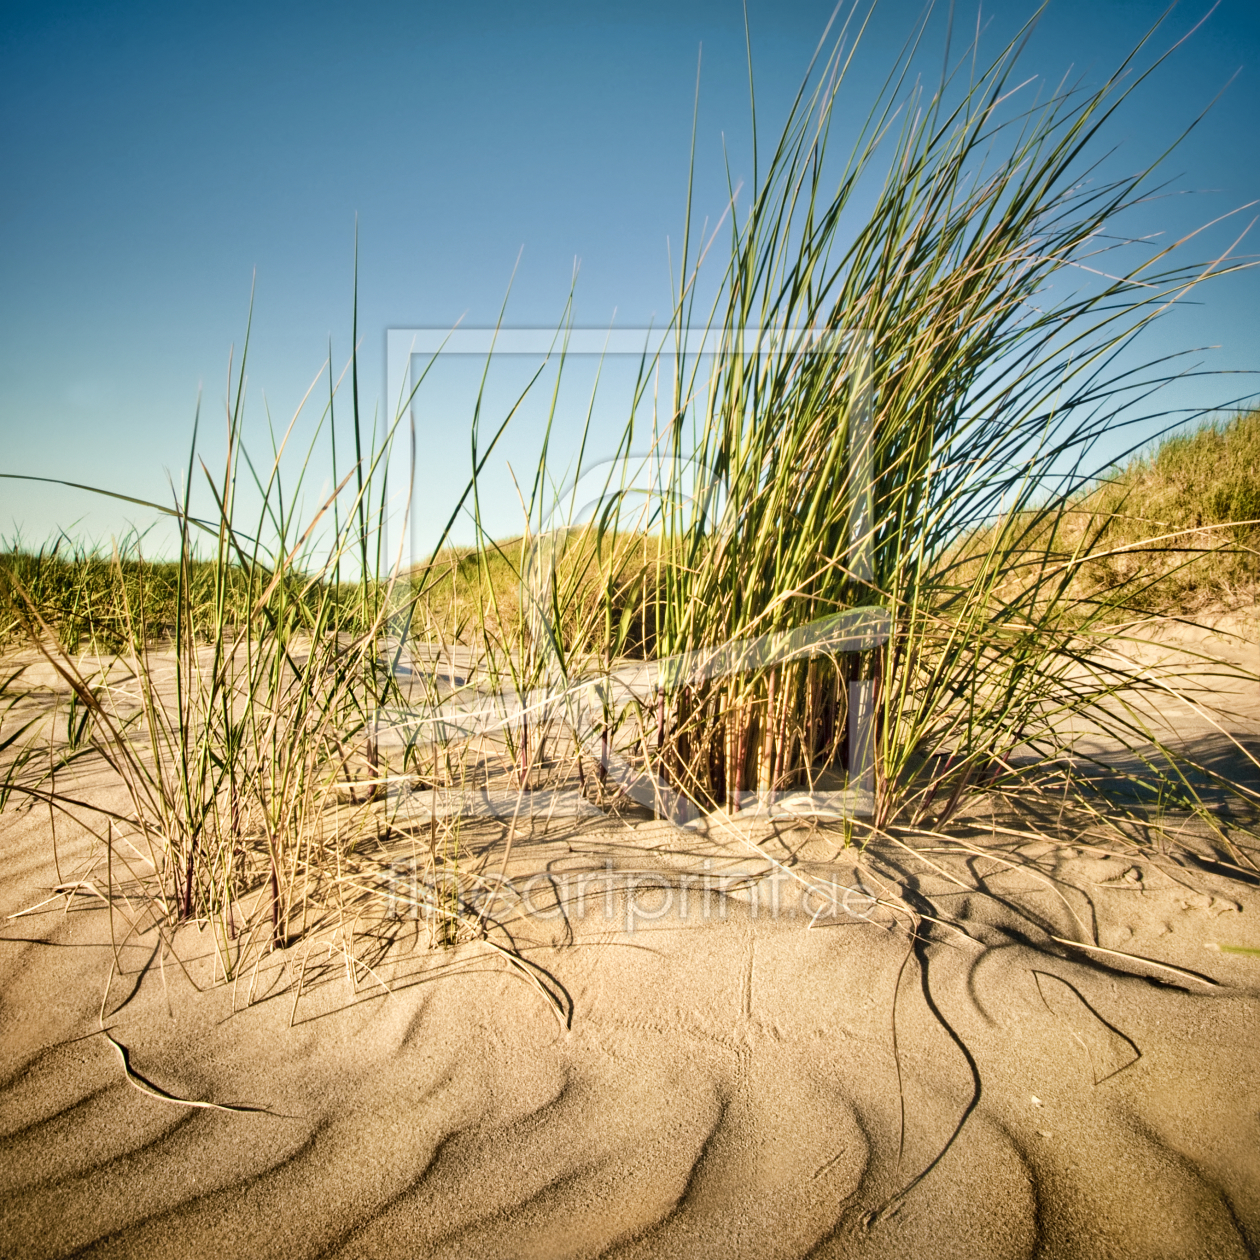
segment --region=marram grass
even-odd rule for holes
[[[1175,763],[1142,716],[1143,700],[1167,686],[1108,651],[1114,626],[1144,609],[1135,583],[1099,583],[1091,566],[1108,545],[1114,517],[1079,512],[1094,475],[1089,452],[1104,432],[1135,422],[1134,401],[1169,375],[1165,361],[1134,370],[1131,347],[1149,323],[1198,283],[1235,265],[1183,262],[1172,248],[1132,255],[1105,242],[1149,187],[1151,170],[1105,181],[1092,166],[1112,115],[1155,66],[1138,69],[1145,43],[1098,90],[1060,89],[1042,97],[1014,76],[1022,34],[978,72],[970,49],[936,91],[907,87],[908,60],[898,66],[852,147],[834,156],[832,135],[854,113],[847,93],[854,32],[844,29],[800,93],[782,135],[731,215],[721,292],[708,312],[697,313],[698,277],[685,244],[674,324],[677,345],[701,327],[721,346],[711,373],[664,349],[650,368],[674,379],[651,423],[652,472],[646,506],[628,453],[596,512],[599,529],[653,528],[661,563],[644,598],[649,652],[663,658],[803,625],[846,608],[879,607],[893,616],[893,637],[878,650],[664,690],[635,714],[644,766],[705,808],[737,804],[744,794],[811,785],[819,768],[845,758],[846,709],[855,683],[874,699],[876,823],[946,817],[971,788],[1011,789],[1050,769],[1071,774],[1071,717],[1084,715],[1121,746],[1154,744]],[[532,651],[564,657],[571,648],[535,633]],[[643,437],[629,424],[621,446],[629,453]],[[559,612],[565,602],[554,589],[538,602]],[[1198,804],[1178,773],[1179,800]],[[1150,798],[1167,799],[1168,783],[1154,783]],[[609,634],[602,652],[612,658],[620,645]]]

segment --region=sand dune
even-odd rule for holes
[[[167,949],[152,931],[128,938],[115,955],[103,900],[90,889],[50,896],[100,856],[62,833],[57,875],[43,813],[0,815],[0,1253],[7,1256],[488,1257],[1238,1257],[1260,1254],[1260,959],[1227,947],[1260,947],[1260,879],[1188,827],[1154,848],[1100,843],[1080,831],[1056,843],[1010,834],[1001,820],[976,815],[950,839],[918,834],[847,849],[834,826],[743,818],[686,830],[631,817],[554,817],[518,838],[492,938],[433,950],[403,886],[385,918],[359,925],[352,967],[335,933],[299,940],[224,985],[208,934],[186,926]],[[1196,749],[1233,783],[1252,783],[1258,704],[1244,684],[1228,734],[1183,704],[1166,712],[1170,740]],[[504,821],[484,818],[465,830],[469,861],[500,859]],[[75,790],[103,797],[104,783],[87,775]]]

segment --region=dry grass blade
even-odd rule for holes
[[[277,1114],[264,1107],[219,1103],[181,1098],[162,1089],[135,1071],[130,1064],[129,1051],[106,1030],[101,1031],[117,1053],[127,1080],[136,1090],[155,1099],[181,1106],[234,1113],[252,1113],[272,1115]]]

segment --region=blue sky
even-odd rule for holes
[[[578,259],[577,323],[639,325],[669,312],[668,237],[678,244],[683,219],[697,57],[703,45],[697,159],[699,217],[723,212],[722,136],[738,178],[748,176],[748,108],[742,8],[728,0],[651,0],[633,6],[589,4],[5,5],[0,23],[0,295],[0,469],[105,485],[140,497],[166,498],[166,471],[184,465],[199,389],[206,425],[221,428],[229,348],[242,340],[253,278],[257,274],[250,376],[251,417],[287,420],[324,358],[330,334],[338,363],[348,354],[355,219],[358,215],[363,389],[369,411],[382,393],[386,327],[492,324],[520,255],[507,321],[533,327],[556,323]],[[1121,168],[1137,168],[1190,123],[1236,73],[1233,84],[1165,168],[1178,196],[1151,208],[1152,222],[1178,233],[1260,197],[1260,18],[1254,0],[1226,0],[1111,129]],[[1097,83],[1164,10],[1148,0],[1061,0],[1048,6],[1024,60],[1028,71],[1056,81],[1070,69]],[[1228,277],[1157,329],[1148,351],[1208,345],[1203,364],[1230,374],[1260,370],[1260,271]],[[829,15],[831,4],[748,2],[762,125],[774,134]],[[100,542],[145,516],[72,491],[0,481],[0,533],[41,543],[59,527]],[[875,83],[922,6],[888,0],[877,7],[858,73]],[[453,424],[424,448],[435,501],[466,476],[466,440]],[[1260,389],[1260,379],[1229,375],[1197,383],[1178,403],[1209,407]],[[985,10],[984,48],[993,50],[1033,6],[1009,0]],[[1205,4],[1177,7],[1156,42],[1170,44],[1209,9]],[[1254,211],[1204,235],[1202,256],[1225,247]],[[957,25],[974,28],[976,8],[955,3]],[[948,4],[931,20],[943,30]]]

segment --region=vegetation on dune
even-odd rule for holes
[[[1102,525],[1094,532],[1092,553],[1083,569],[1083,580],[1101,591],[1125,589],[1129,604],[1153,612],[1194,613],[1207,608],[1234,608],[1255,602],[1260,580],[1260,415],[1255,410],[1211,421],[1195,429],[1163,437],[1149,452],[1137,455],[1108,477],[1082,501],[1082,511]]]
[[[373,723],[393,683],[383,651],[391,591],[378,556],[385,447],[366,440],[355,395],[351,430],[359,460],[310,520],[295,517],[311,452],[287,454],[297,416],[285,434],[267,433],[272,462],[255,462],[245,443],[245,358],[243,354],[227,414],[226,462],[213,473],[197,455],[197,434],[176,507],[152,506],[175,517],[179,530],[177,559],[154,563],[131,551],[106,558],[89,551],[8,554],[1,568],[5,611],[52,670],[57,685],[24,689],[21,669],[5,678],[4,706],[18,730],[8,737],[2,802],[48,809],[57,848],[57,826],[94,835],[104,846],[111,905],[115,883],[140,899],[161,931],[188,920],[212,924],[222,973],[230,977],[258,945],[281,944],[330,911],[356,846],[379,829],[373,808],[382,779]],[[71,766],[86,761],[105,766],[127,794],[128,808],[69,799],[59,788]],[[196,480],[217,508],[209,521],[190,509]],[[336,419],[331,397],[313,437],[331,439]],[[118,659],[78,656],[85,635],[90,647],[119,649]],[[337,581],[343,569],[359,572],[356,582]]]
[[[211,644],[222,626],[242,627],[250,620],[266,622],[269,604],[258,600],[277,575],[268,563],[229,563],[221,570],[216,560],[195,553],[184,561],[145,558],[138,544],[125,542],[112,553],[65,539],[36,550],[14,543],[0,551],[0,649],[29,639],[32,612],[67,651],[105,654],[173,644],[178,632]],[[454,644],[476,645],[484,625],[508,636],[518,635],[524,625],[519,575],[524,538],[501,539],[481,552],[476,546],[446,547],[402,579],[419,591],[412,614],[417,634]],[[321,574],[287,567],[277,583],[296,632],[321,631],[353,636],[370,631],[390,596],[389,578],[336,582]],[[630,651],[643,651],[642,575],[659,548],[659,540],[637,536],[612,602],[617,617],[636,593],[634,629],[626,641]],[[604,584],[583,563],[590,559],[579,545],[567,548],[564,570],[581,573],[583,601],[588,611],[605,597]],[[577,633],[578,612],[570,610],[570,638]]]
[[[528,633],[530,595],[521,583],[534,540],[526,535],[500,540],[484,539],[481,545],[445,548],[407,575],[413,594],[412,632],[415,637],[484,649],[487,634],[500,652],[518,650]],[[661,538],[631,531],[615,536],[590,526],[567,531],[564,545],[557,556],[559,639],[581,651],[602,650],[606,642],[617,641],[617,654],[642,655],[652,644],[651,597],[660,569]],[[621,630],[615,635],[606,623],[610,618]]]
[[[0,646],[23,640],[28,634],[30,611],[18,591],[24,591],[39,618],[70,652],[116,653],[143,646],[172,642],[180,629],[203,642],[212,642],[221,620],[234,626],[261,615],[257,610],[259,598],[276,575],[264,562],[251,566],[230,562],[221,573],[215,560],[190,557],[186,562],[146,559],[137,545],[123,545],[115,555],[62,540],[34,552],[15,544],[0,553]],[[287,605],[297,624],[312,629],[321,619],[332,632],[356,634],[370,625],[384,596],[379,584],[325,583],[298,572],[282,576]]]
[[[1173,614],[1253,605],[1260,587],[1260,483],[1251,470],[1260,467],[1260,411],[1244,411],[1165,436],[1102,477],[1097,487],[1082,493],[1063,524],[1060,544],[1069,556],[1083,536],[1090,540],[1078,577],[1083,590],[1127,589],[1124,609]],[[119,652],[140,644],[128,636],[140,632],[154,645],[173,639],[183,597],[192,634],[209,642],[217,625],[215,561],[193,558],[188,562],[183,596],[179,561],[145,559],[138,545],[122,544],[115,555],[62,538],[38,550],[13,542],[0,552],[0,645],[20,643],[27,634],[24,606],[11,579],[15,577],[60,643],[71,651]],[[408,577],[425,591],[418,608],[419,623],[450,643],[475,643],[483,612],[497,607],[505,622],[498,630],[515,635],[522,627],[520,584],[522,536],[485,546],[445,547]],[[635,619],[622,644],[632,653],[657,650],[654,613],[665,592],[659,537],[638,534],[626,562],[618,567],[620,582],[610,606],[617,619],[631,606]],[[324,583],[292,572],[283,578],[291,608],[309,628],[323,599],[329,600],[328,626],[352,635],[368,627],[384,599],[387,584],[354,582]],[[273,574],[262,565],[248,578],[242,565],[227,569],[227,621],[243,623]],[[605,589],[596,576],[583,572],[588,604],[604,598]],[[989,540],[983,527],[960,545],[961,554]],[[581,548],[567,547],[568,567],[580,567]]]

